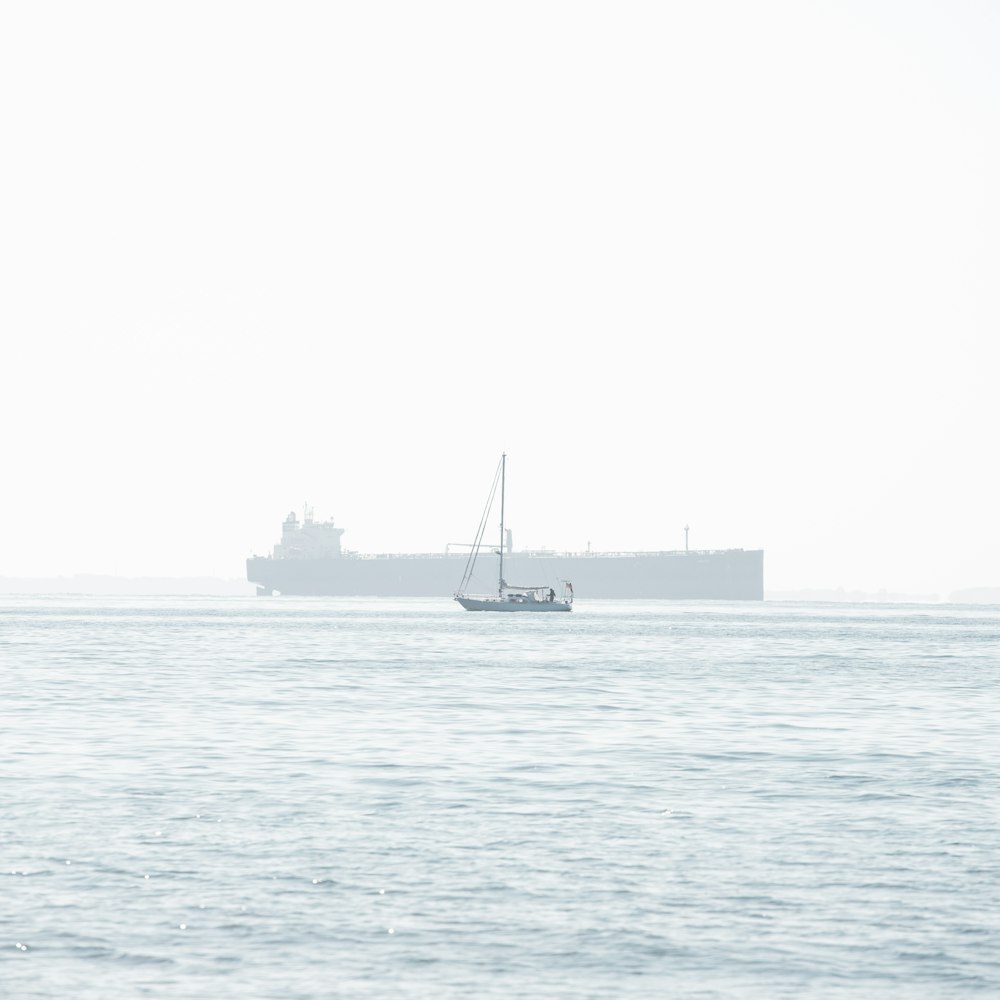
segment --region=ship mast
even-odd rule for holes
[[[504,539],[504,516],[505,494],[505,468],[506,454],[503,452],[501,464],[501,497],[500,528],[499,567],[499,577],[498,596],[503,598],[503,561]]]

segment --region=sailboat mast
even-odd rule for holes
[[[500,528],[499,569],[499,575],[498,596],[503,597],[503,562],[504,540],[504,521],[505,489],[505,468],[506,454],[503,452],[501,466],[501,495]]]

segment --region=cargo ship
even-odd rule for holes
[[[578,601],[592,599],[763,600],[763,551],[737,549],[658,551],[626,552],[555,552],[547,550],[515,550],[511,531],[507,531],[504,546],[505,575],[510,581],[532,587],[570,580]],[[419,554],[361,554],[342,549],[341,538],[345,531],[331,520],[317,521],[307,506],[301,521],[293,511],[283,521],[281,539],[269,556],[251,556],[247,561],[247,580],[257,586],[257,595],[420,597],[451,597],[461,581],[469,553],[446,546],[444,552]]]

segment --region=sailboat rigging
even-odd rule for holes
[[[558,599],[553,588],[546,586],[512,586],[507,584],[504,578],[504,552],[507,541],[505,530],[505,478],[506,454],[503,453],[492,483],[489,495],[466,566],[462,580],[454,598],[465,610],[513,612],[568,612],[572,610],[573,596],[572,585],[566,581],[562,598]],[[498,584],[496,596],[488,595],[469,595],[466,590],[470,585],[480,548],[482,544],[490,512],[495,501],[498,484],[500,493],[500,531]]]

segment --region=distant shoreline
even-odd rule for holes
[[[779,591],[765,591],[765,601],[790,601],[844,603],[917,604],[1000,604],[1000,587],[977,587],[954,591],[947,595],[929,594],[904,594],[883,590],[872,592],[839,588],[833,589],[811,589]]]
[[[0,595],[56,595],[60,594],[88,596],[254,596],[255,586],[245,580],[208,577],[129,577],[89,574],[81,574],[67,577],[0,577]]]
[[[208,577],[131,577],[91,574],[80,574],[66,577],[0,577],[0,595],[159,596],[254,596],[256,588],[246,580]],[[872,592],[839,588],[765,591],[765,601],[776,602],[878,603],[883,604],[1000,604],[1000,587],[979,587],[957,590],[946,596],[934,594],[904,594],[883,590]]]

